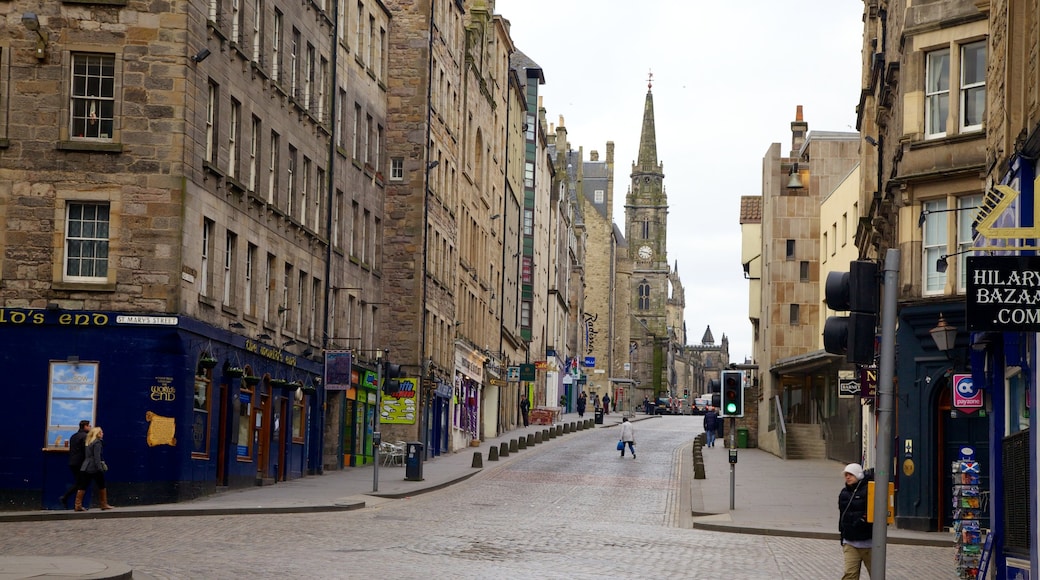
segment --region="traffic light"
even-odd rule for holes
[[[744,413],[744,396],[742,380],[744,374],[740,371],[722,371],[721,384],[721,409],[720,416],[725,417],[743,417]]]
[[[401,365],[385,362],[383,369],[383,379],[382,390],[385,396],[394,396],[399,391],[400,385],[399,379],[403,376]]]
[[[828,274],[825,285],[825,302],[830,309],[838,311],[849,311],[849,316],[829,316],[825,322],[823,332],[824,351],[834,354],[844,354],[849,362],[866,365],[874,362],[875,340],[879,303],[879,291],[878,268],[876,263],[868,260],[850,261],[850,270],[846,272],[832,272]]]

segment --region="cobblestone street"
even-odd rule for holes
[[[7,555],[81,555],[126,562],[136,571],[155,578],[598,578],[642,578],[831,579],[841,576],[841,549],[836,541],[725,533],[680,528],[677,450],[692,438],[698,418],[678,417],[637,423],[638,459],[620,458],[614,448],[617,430],[604,429],[532,449],[507,463],[492,465],[475,477],[446,489],[407,499],[370,501],[371,506],[359,511],[309,514],[161,517],[6,524],[0,551]],[[921,580],[953,577],[953,548],[888,545],[888,578]],[[836,503],[835,498],[825,497],[820,502]]]

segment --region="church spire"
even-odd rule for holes
[[[637,165],[639,172],[652,172],[658,170],[654,110],[653,106],[652,83],[653,75],[651,71],[648,76],[648,91],[646,96]]]

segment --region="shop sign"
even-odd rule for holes
[[[531,381],[535,380],[536,376],[535,365],[533,364],[521,364],[519,367],[520,381]]]
[[[380,408],[380,422],[386,424],[414,424],[418,415],[417,406],[418,378],[400,378],[398,390],[390,394],[383,393]]]
[[[1040,256],[973,256],[967,258],[966,322],[969,331],[1013,331],[1040,332]]]
[[[507,368],[507,381],[512,382],[518,382],[520,379],[520,366],[511,366]]]
[[[838,384],[838,394],[839,398],[853,398],[860,395],[860,382],[854,379],[839,379]]]
[[[983,397],[982,390],[974,385],[973,379],[971,374],[954,374],[952,377],[953,389],[953,404],[954,408],[967,413],[973,413],[983,406]]]
[[[342,351],[326,351],[325,356],[325,381],[326,389],[330,391],[337,390],[349,390],[351,387],[352,365],[352,353],[348,350]]]

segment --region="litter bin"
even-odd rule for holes
[[[596,409],[595,413],[594,422],[596,424],[604,424],[604,411],[601,409]]]
[[[744,428],[737,429],[737,446],[740,448],[748,448],[748,439],[749,433],[748,429]]]
[[[408,442],[407,445],[405,463],[406,471],[406,475],[405,479],[409,481],[423,481],[423,468],[424,446],[421,442]]]

